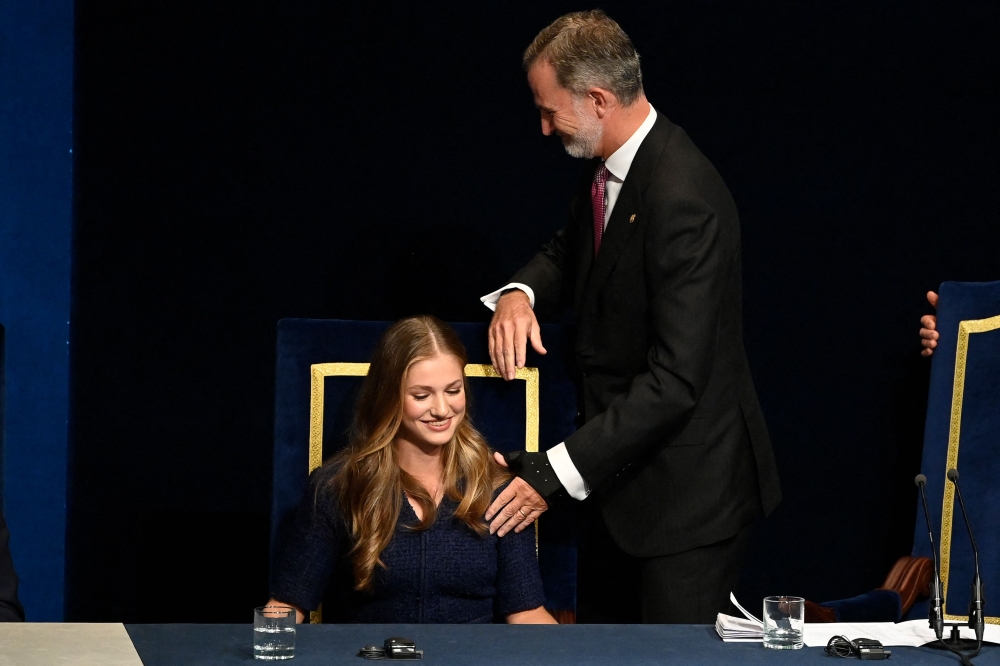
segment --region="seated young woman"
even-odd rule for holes
[[[334,622],[395,623],[556,623],[543,606],[544,595],[536,558],[534,529],[499,537],[490,533],[483,515],[510,475],[492,459],[489,446],[467,417],[466,352],[454,331],[435,317],[423,316],[398,321],[379,340],[359,396],[348,446],[312,474],[284,552],[272,578],[270,604],[295,607],[299,623],[327,597],[323,619]]]

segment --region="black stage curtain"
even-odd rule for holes
[[[352,3],[225,0],[198,4],[78,0],[77,6],[76,208],[67,620],[249,622],[251,608],[266,599],[275,326],[280,317],[391,319],[426,311],[450,320],[485,321],[478,296],[497,287],[562,224],[579,163],[565,155],[556,138],[544,139],[520,65],[521,51],[547,22],[578,7],[564,2]],[[922,294],[942,281],[999,279],[998,168],[996,2],[694,2],[669,3],[609,2],[602,6],[632,37],[643,58],[647,94],[655,107],[684,128],[719,169],[734,194],[743,222],[746,345],[782,472],[785,501],[757,535],[740,593],[749,604],[766,593],[801,594],[818,601],[857,594],[878,585],[894,559],[911,549],[928,365],[918,354],[918,317],[927,310]]]

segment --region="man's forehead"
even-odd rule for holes
[[[529,85],[533,93],[535,105],[539,107],[550,107],[561,102],[565,102],[567,98],[571,96],[570,92],[558,84],[553,66],[546,61],[538,61],[529,68],[528,75]]]
[[[558,86],[556,79],[555,69],[548,60],[540,58],[533,63],[528,71],[528,77],[529,81],[537,85],[547,85]]]

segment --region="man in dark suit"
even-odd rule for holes
[[[488,341],[496,370],[508,380],[524,365],[527,342],[545,354],[535,313],[559,313],[571,305],[576,317],[575,358],[580,377],[583,426],[567,440],[544,453],[523,454],[509,463],[518,476],[490,508],[491,530],[522,530],[547,508],[546,498],[563,491],[581,502],[586,523],[579,550],[578,619],[582,622],[714,622],[716,613],[729,609],[728,594],[736,586],[752,523],[781,500],[771,444],[751,379],[742,339],[740,232],[736,207],[721,177],[683,130],[656,112],[644,97],[638,54],[621,28],[599,10],[565,15],[540,33],[525,53],[524,63],[545,134],[560,136],[569,154],[590,159],[571,209],[570,222],[502,289],[482,299],[495,310]]]

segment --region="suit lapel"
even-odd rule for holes
[[[584,293],[588,301],[596,297],[637,227],[636,223],[642,206],[642,194],[650,181],[669,137],[671,125],[664,117],[658,115],[656,122],[640,146],[632,163],[604,232],[600,249],[582,289],[583,295],[578,290],[577,313],[581,313],[582,298]],[[589,256],[593,258],[593,233],[591,229],[589,242],[579,244],[588,248]],[[587,206],[588,210],[592,213],[592,206]]]

